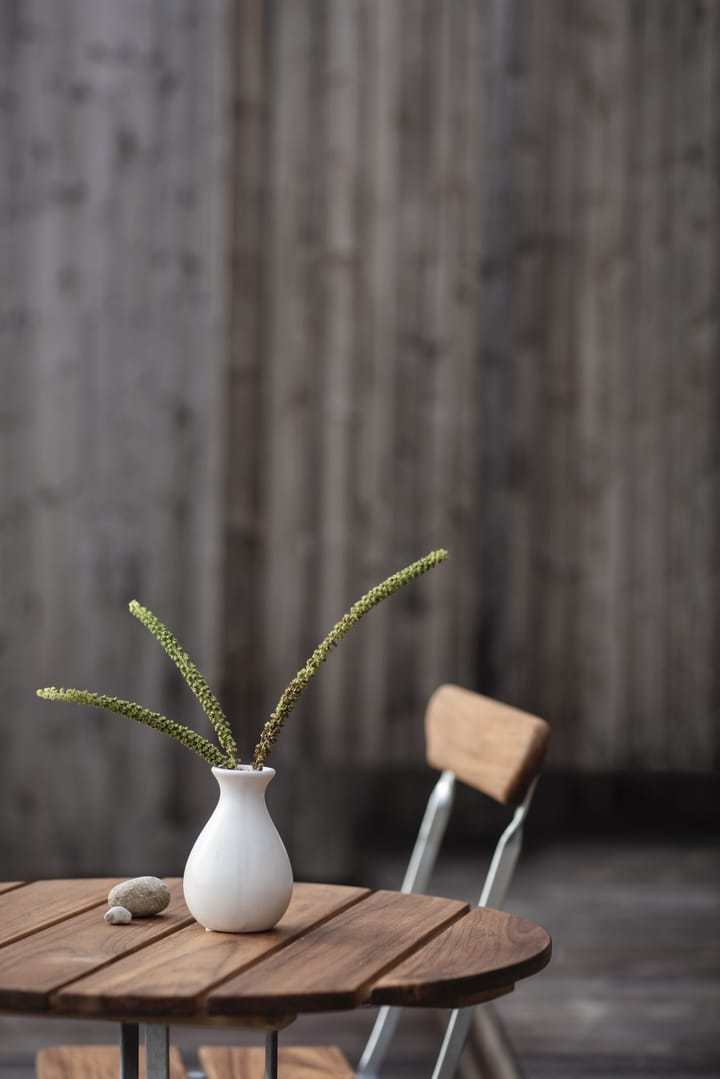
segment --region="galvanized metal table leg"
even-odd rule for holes
[[[278,1030],[271,1030],[266,1033],[265,1048],[265,1079],[277,1079],[278,1071]]]
[[[122,1023],[120,1031],[120,1079],[138,1079],[138,1059],[139,1037],[138,1024]]]
[[[169,1027],[164,1024],[147,1024],[145,1028],[146,1063],[146,1079],[169,1079]]]

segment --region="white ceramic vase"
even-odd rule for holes
[[[239,933],[269,930],[279,921],[289,905],[293,882],[291,865],[283,843],[269,813],[265,799],[265,790],[276,773],[272,767],[254,771],[248,764],[235,769],[211,768],[221,790],[217,806],[193,846],[186,863],[183,880],[185,901],[191,914],[208,930]]]

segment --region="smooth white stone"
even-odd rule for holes
[[[111,906],[120,905],[129,910],[133,916],[142,917],[157,914],[166,908],[171,900],[170,892],[166,884],[158,878],[150,876],[142,876],[125,881],[113,887],[108,894],[108,902]]]
[[[125,906],[114,905],[105,913],[104,918],[109,924],[126,924],[132,921],[132,914]]]

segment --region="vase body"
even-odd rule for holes
[[[264,931],[272,928],[284,914],[290,902],[293,882],[291,865],[283,843],[271,818],[265,800],[265,790],[276,772],[270,767],[255,771],[248,765],[235,769],[211,768],[221,790],[217,806],[191,849],[184,871],[183,887],[186,904],[193,917],[208,930],[239,933]]]

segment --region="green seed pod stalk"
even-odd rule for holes
[[[215,732],[220,748],[192,730],[136,703],[83,690],[48,688],[37,690],[37,695],[44,699],[80,703],[125,716],[175,739],[192,750],[214,766],[236,768],[239,763],[237,746],[228,720],[219,702],[193,662],[167,627],[149,610],[133,599],[129,606],[130,611],[152,633],[175,664],[202,707]],[[282,694],[275,709],[263,728],[253,756],[253,769],[260,769],[264,766],[284,724],[305,688],[337,645],[365,614],[378,604],[447,558],[448,552],[439,548],[384,580],[369,591],[349,609],[324,638]]]

